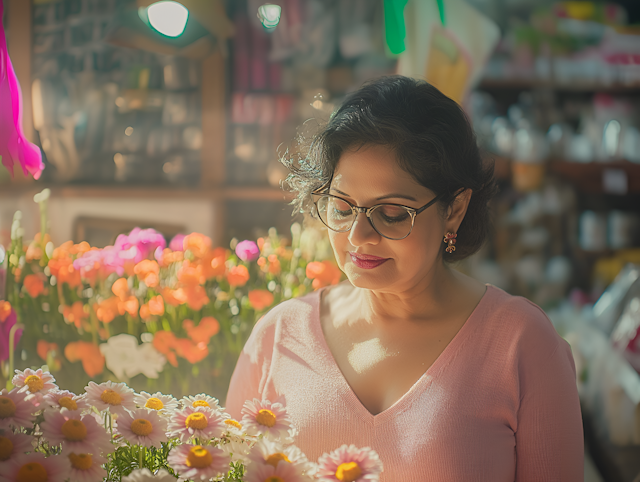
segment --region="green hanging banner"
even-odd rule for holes
[[[384,0],[385,39],[390,52],[394,55],[398,55],[405,51],[405,44],[406,30],[404,18],[404,9],[409,0]],[[436,0],[440,18],[442,25],[446,27],[446,17],[445,13],[444,0]]]
[[[385,39],[390,52],[395,55],[398,55],[405,51],[405,43],[406,31],[404,19],[404,9],[408,0],[384,0]]]

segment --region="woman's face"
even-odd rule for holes
[[[355,287],[384,292],[406,291],[426,281],[437,272],[437,263],[442,264],[441,255],[445,247],[443,240],[448,224],[439,211],[436,203],[417,215],[410,235],[400,240],[392,240],[382,237],[375,231],[364,213],[359,213],[351,231],[340,233],[329,230],[329,236],[338,264]],[[392,203],[405,205],[418,209],[431,201],[436,196],[433,192],[418,183],[398,166],[394,153],[388,148],[381,146],[365,146],[357,150],[351,150],[343,153],[335,170],[329,193],[343,198],[357,206],[368,207],[381,203]],[[371,268],[374,263],[360,262],[357,255],[367,255],[387,259],[381,264]]]

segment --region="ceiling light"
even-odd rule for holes
[[[170,37],[178,37],[184,32],[189,16],[189,10],[179,3],[174,1],[160,1],[150,5],[147,9],[147,13],[150,25],[161,34]]]
[[[281,7],[277,5],[269,4],[264,4],[258,8],[258,13],[257,15],[264,27],[269,30],[272,30],[276,28],[280,20],[281,14]]]

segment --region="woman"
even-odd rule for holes
[[[542,310],[533,303],[477,281],[453,269],[450,264],[475,253],[483,243],[489,229],[488,202],[495,191],[492,168],[483,165],[471,126],[459,106],[427,83],[395,75],[370,82],[347,98],[320,134],[314,138],[306,159],[285,161],[292,170],[289,182],[298,193],[297,206],[325,222],[338,265],[349,280],[274,307],[255,327],[236,366],[227,400],[227,409],[238,418],[245,399],[283,400],[294,425],[301,431],[295,442],[311,460],[345,443],[376,449],[384,465],[383,481],[583,482],[583,435],[574,364],[569,345],[558,335]]]

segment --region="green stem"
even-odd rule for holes
[[[139,468],[144,468],[144,463],[146,447],[140,446],[139,447]]]
[[[17,329],[24,329],[24,325],[17,323],[11,328],[9,335],[9,372],[7,380],[7,389],[13,389],[12,379],[14,372],[14,366],[15,336]]]

